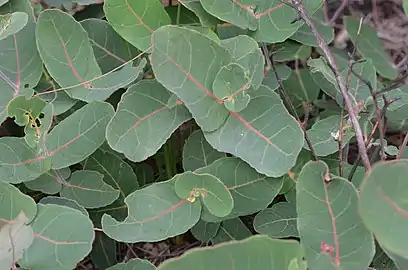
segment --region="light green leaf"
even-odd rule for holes
[[[0,15],[0,40],[2,40],[8,37],[17,33],[27,25],[28,21],[28,14],[24,12],[16,12],[12,13],[3,15]]]
[[[28,16],[28,21],[26,26],[18,32],[0,41],[0,124],[7,118],[7,106],[10,100],[11,100],[19,95],[23,95],[30,91],[39,81],[42,73],[42,64],[35,43],[35,30],[36,24],[34,19],[33,10],[29,1],[25,0],[14,0],[5,4],[0,7],[0,15],[3,15],[15,12],[25,12]]]
[[[242,241],[234,241],[213,247],[202,248],[188,251],[177,259],[171,259],[161,264],[158,268],[160,270],[171,270],[190,269],[198,262],[200,262],[200,267],[204,269],[221,270],[241,270],[248,269],[250,264],[250,269],[260,269],[277,270],[288,269],[290,262],[294,259],[302,260],[303,253],[300,244],[293,240],[285,240],[273,239],[263,236],[257,235]]]
[[[296,199],[298,218],[298,230],[301,241],[305,249],[305,256],[308,263],[308,267],[314,269],[367,269],[374,255],[374,240],[372,235],[363,224],[357,212],[358,196],[356,189],[347,179],[337,177],[330,174],[327,166],[323,161],[316,162],[310,161],[303,168],[298,178],[296,189],[297,192]]]
[[[156,268],[155,266],[148,261],[147,260],[137,259],[132,259],[125,263],[120,263],[111,267],[105,270],[155,270]]]
[[[316,155],[321,156],[326,156],[335,153],[339,150],[337,141],[339,137],[340,121],[340,115],[333,115],[318,121],[307,132],[308,136],[310,140]],[[344,147],[354,136],[354,132],[351,125],[347,123],[347,119],[342,119],[343,123],[342,125],[343,133],[342,146]],[[305,149],[309,150],[308,144],[304,144]]]
[[[190,135],[184,145],[183,152],[183,165],[184,171],[193,171],[202,167],[204,167],[209,165],[218,159],[226,156],[225,153],[219,152],[210,146],[206,140],[201,130],[196,130]]]
[[[209,14],[202,6],[199,0],[180,0],[179,2],[184,6],[190,10],[195,13],[195,14],[199,19],[202,26],[207,27],[212,27],[217,25],[221,23],[221,21],[215,17]]]
[[[49,170],[51,166],[50,161],[45,155],[37,155],[42,151],[30,147],[26,142],[24,138],[18,137],[2,137],[0,140],[0,180],[6,182],[16,184],[23,182],[34,180],[44,173]]]
[[[106,73],[130,60],[139,54],[138,50],[123,39],[112,27],[107,21],[94,18],[89,18],[80,22],[82,26],[88,34],[90,42],[92,46],[96,60],[103,73]]]
[[[395,269],[395,265],[396,266],[398,270],[403,270],[407,268],[408,264],[408,258],[407,260],[406,256],[402,256],[396,253],[394,253],[390,251],[383,247],[382,247],[384,252],[386,253],[388,257],[392,259],[393,265],[392,265]],[[391,268],[387,268],[387,270],[389,269]]]
[[[45,194],[55,194],[60,192],[62,185],[70,176],[71,172],[69,168],[63,168],[59,170],[51,170],[46,172],[33,181],[25,182],[25,186],[30,189],[36,191],[40,191]]]
[[[287,42],[275,44],[273,54],[273,60],[276,61],[280,61],[301,60],[305,60],[309,58],[311,54],[311,47],[306,45],[304,45],[288,40]]]
[[[195,172],[200,174],[205,173],[213,175],[222,181],[231,193],[234,202],[234,206],[230,215],[221,219],[212,215],[204,208],[203,210],[202,219],[212,222],[217,222],[229,218],[233,218],[252,214],[264,209],[271,203],[282,187],[282,179],[276,179],[267,177],[257,172],[246,163],[239,159],[234,157],[226,157],[217,160],[210,165],[196,170]]]
[[[312,21],[325,42],[329,44],[333,41],[334,37],[334,30],[331,26],[325,25],[324,11],[322,7],[311,17],[311,21]],[[304,23],[290,38],[299,42],[305,45],[316,47],[318,47],[317,41],[310,28]]]
[[[191,232],[195,238],[203,243],[208,243],[213,238],[214,238],[217,233],[219,228],[220,228],[221,223],[216,223],[208,222],[201,220],[199,220],[197,224],[196,224],[191,228]]]
[[[1,6],[7,3],[9,0],[0,0],[0,6]]]
[[[33,219],[37,211],[35,201],[29,196],[24,194],[16,187],[10,184],[0,181],[0,206],[1,204],[0,213],[0,228],[6,224],[2,221],[5,220],[10,221],[16,219],[21,212],[23,212],[24,216],[27,220],[28,223]]]
[[[251,85],[253,90],[257,90],[260,86],[264,76],[264,62],[265,62],[263,54],[257,42],[251,38],[246,35],[239,35],[232,38],[222,40],[221,45],[229,51],[231,55],[233,61],[237,63],[244,68],[245,72],[250,79]]]
[[[273,70],[271,70],[265,74],[263,79],[262,84],[266,86],[272,90],[275,90],[280,86],[278,82],[275,74]],[[292,72],[292,69],[286,65],[282,64],[275,64],[276,73],[277,73],[280,80],[284,81],[289,78]]]
[[[258,233],[267,235],[274,238],[298,237],[297,224],[297,220],[296,205],[292,203],[282,202],[278,202],[271,207],[264,210],[260,212],[255,216],[254,221],[254,228]]]
[[[105,140],[105,130],[107,125],[114,113],[113,108],[109,103],[101,102],[92,102],[82,107],[66,118],[53,128],[47,137],[47,142],[48,156],[51,156],[53,169],[58,169],[66,167],[81,161],[93,153],[97,149],[100,147]]]
[[[220,100],[222,100],[225,107],[227,109],[234,112],[239,112],[246,108],[250,100],[250,96],[245,92],[251,87],[251,83],[250,79],[247,75],[243,67],[235,63],[233,63],[228,65],[221,68],[217,74],[214,80],[212,88],[215,96]]]
[[[176,26],[165,26],[154,32],[152,37],[153,51],[151,57],[152,68],[156,77],[157,81],[181,99],[203,131],[212,131],[218,129],[225,121],[228,116],[228,112],[220,100],[212,92],[212,84],[217,74],[221,67],[229,64],[231,58],[228,51],[218,43],[211,39],[193,30]]]
[[[291,74],[288,79],[282,82],[283,86],[284,86],[285,90],[291,98],[295,105],[302,102],[308,102],[317,100],[320,91],[320,87],[316,84],[310,74],[309,69],[295,69]]]
[[[11,269],[15,267],[15,263],[21,258],[26,249],[28,249],[32,244],[34,240],[34,234],[33,230],[30,225],[27,225],[29,221],[22,211],[16,218],[10,221],[10,223],[6,224],[0,228],[0,259],[1,269]]]
[[[119,103],[115,114],[107,126],[106,135],[107,140],[111,148],[123,154],[129,159],[135,162],[142,161],[155,154],[177,128],[183,123],[190,119],[191,116],[187,109],[179,102],[177,106],[171,109],[168,108],[167,102],[171,94],[164,87],[154,80],[142,80],[129,88],[123,95]]]
[[[320,57],[316,59],[308,59],[307,64],[310,68],[310,73],[313,79],[317,85],[319,85],[322,90],[328,95],[337,100],[338,95],[339,91],[337,83],[333,72],[328,65],[324,57]]]
[[[61,196],[70,199],[77,201],[78,203],[86,208],[97,208],[109,205],[114,202],[118,198],[120,194],[119,190],[116,190],[111,186],[107,184],[103,181],[104,175],[95,171],[85,170],[73,172],[67,184],[63,186],[61,192],[60,191]]]
[[[83,214],[86,216],[89,216],[87,210],[76,201],[74,200],[62,197],[50,196],[48,196],[43,198],[38,202],[45,205],[47,204],[51,204],[60,205],[72,208],[78,210]]]
[[[364,179],[360,189],[359,213],[365,225],[375,236],[380,245],[390,252],[408,259],[407,248],[406,234],[400,234],[408,224],[407,219],[407,206],[405,193],[407,189],[406,180],[408,160],[403,159],[396,161],[376,164],[368,176]]]
[[[124,0],[106,0],[104,3],[104,12],[109,23],[113,28],[117,32],[127,41],[140,50],[147,50],[151,44],[151,36],[154,31],[162,26],[170,24],[171,20],[169,16],[166,12],[160,0],[138,0],[134,1]]]
[[[217,233],[211,241],[213,245],[215,245],[224,242],[228,242],[232,240],[242,240],[252,236],[251,232],[242,221],[240,218],[232,218],[234,219],[229,219],[222,222],[220,228],[219,228]]]
[[[187,199],[193,203],[198,197],[209,212],[213,215],[219,217],[224,217],[230,214],[234,204],[231,194],[225,185],[216,177],[210,174],[204,173],[197,174],[192,172],[186,172],[176,176],[174,187],[177,195],[183,199]]]
[[[77,263],[80,261],[90,252],[94,238],[94,234],[92,222],[87,217],[77,210],[73,209],[69,207],[51,204],[46,205],[38,204],[38,213],[31,225],[34,231],[36,237],[33,243],[24,254],[23,258],[18,263],[23,269],[38,270],[53,270],[57,269],[66,270],[70,270],[75,268]]]
[[[278,94],[271,91],[267,86],[262,86],[251,96],[251,101],[245,109],[239,113],[230,112],[230,115],[223,126],[214,132],[204,132],[206,139],[213,147],[219,151],[229,153],[242,159],[259,172],[271,177],[278,177],[284,175],[289,169],[295,165],[296,159],[304,143],[303,133],[298,123],[288,112]]]
[[[37,119],[42,111],[46,104],[41,98],[35,97],[28,99],[24,96],[18,96],[10,101],[7,108],[8,110],[8,116],[11,118],[15,118],[14,122],[20,126],[27,126],[31,121],[31,125]]]
[[[153,242],[159,241],[184,233],[196,224],[200,218],[201,210],[201,203],[192,203],[185,199],[180,199],[174,191],[174,182],[177,176],[167,181],[152,184],[142,189],[137,190],[126,197],[125,202],[128,207],[128,215],[125,220],[120,222],[105,213],[102,218],[102,227],[104,232],[110,237],[118,241],[123,242],[131,243],[148,241]]]
[[[359,33],[360,24],[359,20],[350,16],[344,16],[344,24],[347,31],[353,43],[357,48],[358,52],[364,57],[372,60],[374,66],[379,74],[388,79],[392,80],[397,78],[398,73],[395,67],[391,65],[391,63],[377,34],[377,31],[368,25],[363,23]]]

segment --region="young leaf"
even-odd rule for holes
[[[15,12],[13,13],[2,15],[0,15],[0,40],[2,40],[8,37],[17,33],[28,24],[28,14],[24,12]]]
[[[113,202],[119,197],[120,193],[118,190],[116,190],[111,186],[107,184],[103,181],[104,175],[95,171],[85,170],[73,172],[68,183],[64,185],[60,193],[62,197],[65,197],[77,201],[81,205],[86,208],[97,208],[109,205]]]
[[[221,67],[229,64],[231,58],[229,52],[218,43],[194,30],[183,28],[176,26],[164,26],[154,32],[152,36],[153,51],[151,57],[151,65],[157,80],[161,84],[181,99],[203,131],[213,131],[219,128],[225,121],[228,116],[228,112],[222,103],[212,92],[212,84],[217,74]]]
[[[105,140],[105,130],[107,125],[114,113],[113,107],[109,103],[101,102],[93,102],[86,105],[66,118],[53,128],[51,132],[48,134],[46,144],[49,151],[48,154],[52,159],[52,165],[53,169],[58,169],[66,167],[81,161],[93,153],[93,152],[100,147]]]
[[[34,180],[24,183],[26,187],[32,190],[36,191],[40,191],[45,194],[50,194],[50,195],[59,193],[62,187],[62,186],[70,176],[71,172],[69,168],[63,168],[59,170],[50,170],[46,172]]]
[[[278,94],[271,91],[267,86],[262,86],[251,96],[251,101],[245,109],[239,113],[230,112],[230,115],[223,126],[214,132],[203,132],[207,140],[218,151],[230,153],[242,159],[248,163],[259,172],[271,177],[279,177],[285,174],[289,169],[295,165],[296,159],[304,143],[303,133],[298,123],[288,112]]]
[[[374,66],[379,74],[388,79],[392,80],[397,78],[398,74],[397,70],[391,65],[390,60],[385,51],[376,31],[368,25],[363,23],[360,30],[360,24],[358,20],[350,16],[344,16],[344,24],[347,31],[352,41],[355,45],[359,53],[364,57],[372,60]]]
[[[10,184],[0,181],[0,206],[1,204],[0,213],[0,227],[6,225],[5,220],[10,221],[16,219],[21,212],[23,212],[25,218],[29,223],[33,219],[36,214],[37,210],[35,202],[30,196],[24,194],[16,187]]]
[[[234,219],[229,219],[222,222],[220,228],[219,228],[217,233],[211,241],[213,245],[215,245],[224,242],[229,242],[232,240],[242,240],[252,236],[251,232],[242,221],[240,218],[232,218]]]
[[[22,256],[26,249],[30,247],[34,240],[34,234],[33,230],[30,225],[27,225],[29,221],[22,211],[16,218],[10,221],[10,223],[6,224],[0,228],[0,263],[2,269],[10,269],[14,268],[15,264]]]
[[[112,149],[124,154],[127,158],[135,162],[142,161],[155,154],[177,128],[183,123],[190,119],[191,116],[187,109],[178,101],[178,105],[171,109],[168,108],[167,102],[171,94],[164,87],[154,80],[142,80],[129,88],[123,95],[119,103],[115,114],[109,123],[106,130],[106,135],[107,141]]]
[[[162,26],[171,24],[171,20],[169,16],[166,12],[162,4],[159,0],[138,0],[134,1],[124,0],[105,0],[104,5],[104,11],[109,24],[127,41],[137,48],[143,51],[148,49],[151,44],[151,36],[154,31]]]
[[[223,103],[226,109],[235,112],[239,112],[246,108],[250,100],[250,96],[247,94],[247,90],[251,87],[251,82],[249,77],[247,76],[243,67],[235,63],[232,63],[228,65],[221,68],[217,74],[214,80],[212,88],[214,94],[219,100],[223,100]]]
[[[195,238],[203,243],[208,243],[213,238],[214,238],[217,233],[219,228],[220,228],[221,223],[216,223],[208,222],[201,220],[199,220],[197,224],[196,224],[191,228],[191,232]]]
[[[151,270],[155,270],[156,268],[155,266],[148,261],[147,260],[137,259],[132,259],[125,263],[120,263],[111,267],[105,270],[108,270]]]
[[[365,225],[375,236],[380,245],[391,252],[408,259],[407,251],[407,234],[399,234],[407,224],[407,209],[405,192],[407,188],[406,179],[408,160],[399,160],[394,162],[380,163],[375,165],[370,173],[363,181],[360,190],[359,213]]]
[[[234,157],[225,157],[214,162],[209,166],[198,169],[195,172],[200,174],[205,173],[213,175],[222,181],[231,193],[234,202],[234,206],[231,213],[226,217],[221,218],[213,216],[204,208],[203,210],[202,219],[212,222],[221,221],[225,219],[252,214],[256,212],[264,209],[271,203],[282,187],[282,179],[269,178],[258,173],[246,163],[239,159]]]
[[[273,205],[273,206],[262,211],[257,214],[254,219],[254,228],[258,233],[267,235],[274,238],[298,237],[297,224],[297,219],[296,206],[294,203],[280,202]]]
[[[74,200],[62,197],[50,196],[48,196],[43,198],[38,202],[41,204],[48,205],[46,204],[51,204],[64,206],[69,207],[73,209],[79,210],[80,212],[86,216],[90,216],[89,215],[86,209],[76,201]]]
[[[300,244],[293,240],[286,240],[272,239],[265,236],[261,236],[257,235],[241,241],[233,241],[215,247],[192,250],[188,252],[176,259],[170,259],[158,266],[158,270],[172,270],[189,269],[193,267],[196,262],[200,262],[200,266],[204,269],[221,270],[241,270],[248,269],[249,265],[251,269],[288,269],[288,266],[293,259],[302,261],[303,252]]]
[[[19,95],[23,95],[35,86],[40,79],[42,72],[42,63],[35,44],[35,31],[36,24],[34,19],[33,10],[29,1],[25,0],[14,0],[7,3],[0,7],[0,15],[8,14],[14,12],[25,12],[28,16],[28,21],[26,26],[16,33],[11,35],[0,41],[0,124],[7,118],[7,106],[10,100],[11,100]]]
[[[88,34],[90,42],[92,46],[96,60],[103,73],[106,73],[130,60],[139,54],[138,50],[123,39],[112,27],[107,21],[94,18],[89,18],[80,22],[82,26]]]
[[[225,153],[219,152],[211,147],[206,140],[201,130],[196,130],[190,135],[184,145],[183,152],[183,165],[184,171],[193,171],[202,167],[208,166],[215,161],[220,158],[225,157]]]
[[[142,189],[137,190],[126,197],[125,202],[128,208],[128,215],[125,220],[120,222],[111,217],[110,215],[104,214],[102,218],[102,227],[104,232],[110,237],[118,241],[130,243],[150,241],[149,242],[159,241],[184,233],[198,222],[201,212],[201,204],[191,202],[186,199],[180,199],[174,191],[174,182],[177,176],[167,181],[152,184]]]
[[[310,161],[303,168],[298,178],[296,189],[296,199],[298,218],[297,226],[301,242],[305,249],[305,255],[309,268],[330,269],[367,269],[374,255],[374,240],[372,235],[366,228],[360,219],[356,209],[358,201],[358,196],[355,187],[346,179],[330,175],[328,167],[323,161],[316,162]]]
[[[37,270],[75,269],[77,263],[80,261],[90,252],[94,238],[94,233],[92,224],[88,217],[84,215],[77,210],[63,206],[50,204],[48,205],[38,204],[38,213],[31,225],[35,234],[35,239],[33,243],[24,254],[23,258],[18,261],[20,267],[28,269]]]
[[[234,204],[231,194],[225,185],[216,177],[210,174],[204,173],[197,174],[192,172],[186,172],[176,176],[174,186],[176,194],[181,198],[190,200],[192,203],[197,198],[199,198],[209,212],[216,217],[224,217],[230,214]]]
[[[37,119],[42,111],[46,104],[41,98],[35,97],[28,99],[24,96],[18,96],[10,101],[7,108],[8,110],[8,116],[11,118],[15,118],[14,122],[20,126],[25,126],[31,123]]]

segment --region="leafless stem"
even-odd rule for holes
[[[345,102],[356,136],[357,144],[362,161],[367,172],[371,170],[371,166],[360,125],[359,124],[358,119],[354,110],[354,107],[348,95],[348,91],[345,84],[344,79],[341,75],[338,69],[337,65],[331,52],[327,44],[317,30],[315,26],[312,22],[307,12],[303,6],[300,0],[291,0],[292,5],[297,11],[300,17],[311,30],[317,41],[320,48],[321,48],[327,59],[329,64],[331,67],[335,76],[336,81],[344,98]]]
[[[408,141],[408,131],[405,135],[404,139],[400,147],[400,149],[397,156],[396,157],[397,160],[401,158],[407,145]]]
[[[334,14],[332,18],[327,22],[327,25],[332,26],[343,11],[347,5],[348,4],[348,0],[343,0],[341,4]]]
[[[303,131],[305,140],[315,160],[318,161],[318,157],[315,152],[312,144],[307,134],[304,126],[299,117],[293,104],[287,94],[282,83],[282,81],[277,72],[273,59],[273,54],[270,56],[272,59],[269,58],[269,55],[267,47],[265,44],[262,44],[262,49],[263,49],[267,65],[266,69],[268,70],[266,71],[272,70],[278,83],[281,90],[282,95],[283,95],[288,107],[290,107],[290,109],[301,127]]]

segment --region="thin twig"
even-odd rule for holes
[[[287,104],[286,104],[290,109],[298,122],[300,126],[303,131],[305,140],[315,160],[318,161],[318,157],[315,152],[312,144],[309,137],[308,136],[304,126],[298,115],[294,106],[287,94],[282,83],[282,81],[276,69],[273,58],[273,54],[272,53],[269,59],[269,53],[266,45],[263,42],[262,47],[264,53],[267,65],[266,69],[267,69],[268,73],[271,68],[273,72],[281,90],[280,92],[282,93]]]
[[[344,79],[338,69],[337,65],[331,52],[327,44],[317,30],[315,25],[312,22],[307,12],[303,6],[300,0],[291,0],[292,5],[297,11],[300,17],[311,30],[317,41],[319,46],[322,50],[325,55],[332,70],[335,76],[336,81],[344,98],[349,115],[351,121],[355,132],[357,143],[358,148],[361,156],[362,161],[367,172],[371,170],[371,166],[364,140],[361,128],[352,103],[348,95],[348,91],[345,84]]]
[[[400,147],[400,149],[397,156],[396,157],[397,160],[401,158],[407,145],[408,141],[408,131],[405,135],[404,139]]]
[[[327,22],[327,25],[332,26],[343,11],[347,5],[348,4],[348,0],[343,0],[341,4],[334,14],[332,18]]]

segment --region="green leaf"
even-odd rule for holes
[[[254,221],[254,229],[260,234],[264,234],[270,237],[275,238],[298,237],[297,224],[297,220],[296,205],[292,203],[282,202],[278,202],[271,207],[264,210],[260,212],[255,216]]]
[[[2,40],[8,37],[17,33],[28,24],[28,14],[23,12],[15,12],[8,14],[4,15],[0,15],[0,40]]]
[[[23,212],[24,216],[27,220],[28,223],[33,219],[37,211],[35,201],[29,196],[22,193],[19,189],[12,185],[4,182],[0,181],[0,206],[1,204],[0,213],[0,227],[5,226],[3,225],[8,224],[3,221],[10,221],[16,219],[21,212]]]
[[[195,14],[199,19],[202,26],[207,27],[212,27],[217,25],[222,22],[221,21],[215,17],[206,12],[204,8],[202,6],[199,0],[180,0],[179,2],[184,6],[190,10],[195,13]]]
[[[319,156],[327,156],[334,153],[338,152],[338,141],[340,129],[340,115],[333,115],[318,121],[307,132],[309,138],[313,147],[315,153]],[[342,119],[343,123],[342,125],[343,133],[342,146],[344,147],[354,136],[354,132],[351,125],[347,123],[347,119]],[[305,149],[309,150],[308,144],[304,144]]]
[[[221,67],[230,63],[231,58],[229,52],[217,42],[193,30],[176,26],[164,26],[154,32],[152,36],[153,52],[152,50],[151,61],[152,68],[158,82],[181,99],[203,131],[213,131],[219,128],[225,121],[228,116],[228,112],[220,100],[214,94],[211,90],[215,78]]]
[[[329,44],[333,41],[334,37],[334,30],[331,26],[325,25],[324,11],[321,7],[311,18],[311,22],[312,21],[325,42]],[[317,41],[310,28],[304,23],[290,38],[299,42],[305,45],[316,47],[318,47]]]
[[[240,35],[232,38],[221,40],[221,45],[229,51],[231,55],[232,60],[244,68],[245,72],[250,79],[251,85],[253,90],[257,90],[260,86],[264,76],[264,62],[265,62],[263,54],[257,42],[251,38],[245,35]]]
[[[220,228],[219,228],[217,233],[213,239],[211,241],[213,245],[224,242],[228,242],[232,240],[242,240],[252,236],[251,232],[241,220],[240,218],[232,218],[234,219],[229,219],[222,222]]]
[[[33,10],[29,1],[25,0],[15,0],[7,3],[0,7],[0,15],[3,15],[15,12],[25,12],[28,16],[28,21],[26,26],[18,32],[0,41],[0,123],[6,119],[7,115],[7,106],[10,101],[19,95],[24,95],[37,84],[41,76],[42,71],[42,64],[35,43],[35,29],[36,25],[33,14]]]
[[[305,60],[309,58],[311,54],[311,47],[304,45],[289,40],[283,43],[281,43],[275,44],[273,54],[273,60],[276,61],[280,61],[301,60]]]
[[[282,180],[280,179],[269,178],[257,172],[246,163],[239,159],[234,157],[226,157],[217,160],[208,166],[199,169],[194,172],[201,174],[205,173],[213,175],[223,182],[231,193],[234,203],[232,211],[228,216],[221,219],[212,215],[204,208],[203,210],[202,219],[212,222],[217,222],[229,218],[236,218],[234,217],[249,215],[264,209],[271,203],[282,187]]]
[[[225,153],[219,152],[210,146],[206,140],[201,130],[196,130],[190,135],[184,145],[183,152],[183,165],[184,171],[193,171],[202,167],[208,166],[218,159],[226,156]]]
[[[396,161],[384,163],[379,163],[375,165],[369,175],[364,179],[360,189],[359,213],[365,225],[375,236],[380,245],[389,251],[407,259],[408,257],[406,250],[407,250],[406,234],[397,235],[407,225],[407,208],[405,192],[407,187],[405,183],[408,160],[405,159]]]
[[[128,215],[124,221],[119,222],[105,213],[102,218],[102,227],[104,232],[110,237],[118,241],[123,242],[131,243],[148,241],[153,242],[160,241],[184,233],[196,224],[200,218],[201,210],[201,203],[192,203],[185,199],[180,199],[174,191],[174,182],[178,176],[164,182],[154,183],[142,189],[137,190],[126,197],[125,202],[128,207]]]
[[[363,23],[361,26],[360,32],[358,32],[360,26],[359,20],[350,16],[345,16],[344,21],[345,27],[353,43],[357,48],[358,52],[365,58],[372,60],[374,66],[379,74],[388,79],[392,80],[397,78],[398,73],[395,67],[391,65],[390,60],[385,51],[376,31],[368,25]]]
[[[216,223],[208,222],[201,220],[199,220],[197,224],[196,224],[191,228],[191,232],[195,238],[203,243],[207,243],[211,241],[211,239],[215,237],[220,227],[221,223]]]
[[[86,209],[76,201],[74,200],[62,197],[50,196],[48,196],[43,198],[38,202],[45,205],[47,204],[51,204],[64,206],[69,207],[73,209],[79,210],[80,212],[86,216],[90,216],[89,215]]]
[[[20,126],[27,126],[31,121],[31,125],[39,116],[46,104],[41,98],[35,97],[28,99],[24,96],[18,96],[10,101],[7,108],[8,110],[8,116],[11,118],[15,118],[14,122]]]
[[[296,104],[303,102],[307,103],[308,102],[317,100],[320,90],[319,86],[314,82],[313,78],[312,78],[308,69],[295,69],[291,74],[288,79],[282,82],[285,89],[292,101]]]
[[[191,116],[187,109],[178,101],[178,105],[171,109],[168,108],[167,102],[171,94],[161,85],[154,80],[142,80],[129,88],[123,95],[119,103],[115,114],[107,126],[106,135],[107,140],[111,148],[123,154],[129,159],[135,162],[142,161],[156,153],[176,129],[183,123],[190,119]]]
[[[112,239],[107,236],[102,232],[96,232],[95,239],[91,253],[91,258],[93,263],[100,269],[108,269],[108,267],[115,265],[117,261],[116,256],[117,256],[116,241]]]
[[[337,177],[330,174],[327,166],[323,161],[316,162],[310,161],[303,168],[298,178],[296,189],[296,199],[298,218],[298,230],[301,242],[305,249],[305,255],[309,268],[330,269],[367,269],[374,255],[374,240],[372,235],[365,227],[357,213],[358,194],[354,186],[346,179]]]
[[[111,267],[105,270],[155,270],[156,268],[155,266],[148,261],[147,260],[137,259],[132,259],[125,263],[120,263]]]
[[[107,184],[103,181],[104,175],[95,171],[85,170],[73,172],[68,183],[64,185],[60,193],[62,197],[65,197],[77,201],[78,203],[86,208],[97,208],[109,205],[115,201],[119,197],[120,193],[118,190],[116,190],[111,186]]]
[[[45,194],[56,194],[60,192],[62,185],[70,176],[71,172],[69,168],[63,168],[59,170],[51,170],[46,172],[33,181],[25,182],[25,186],[30,189],[36,191],[40,191]]]
[[[97,149],[100,147],[105,140],[105,130],[107,125],[114,113],[113,108],[110,104],[103,102],[92,102],[77,110],[54,127],[47,137],[47,142],[48,156],[51,156],[53,169],[58,169],[70,166],[81,161],[93,153]]]
[[[48,205],[38,204],[38,213],[31,225],[34,231],[36,237],[33,243],[24,254],[23,258],[18,262],[21,268],[33,270],[74,269],[77,263],[83,259],[91,250],[94,237],[93,227],[91,221],[87,217],[77,210],[64,206],[49,204]]]
[[[271,91],[267,86],[262,86],[251,96],[251,101],[245,109],[239,113],[230,112],[230,115],[223,126],[214,132],[204,132],[206,139],[213,147],[219,151],[229,153],[242,159],[259,172],[271,177],[279,177],[285,174],[289,169],[295,165],[296,159],[304,143],[303,133],[298,123],[288,112],[278,94]]]
[[[275,74],[273,70],[270,70],[270,71],[266,73],[263,79],[262,84],[273,90],[277,89],[280,86],[278,82]],[[292,69],[286,65],[282,64],[275,64],[275,66],[276,72],[280,80],[284,81],[289,78],[292,72]]]
[[[174,187],[177,195],[183,199],[187,199],[192,202],[194,202],[196,198],[199,198],[208,211],[213,215],[219,217],[224,217],[230,214],[234,206],[234,202],[230,192],[224,184],[216,177],[210,174],[204,173],[197,174],[192,172],[186,172],[176,176]]]
[[[388,257],[392,259],[393,265],[395,265],[394,268],[397,267],[397,269],[401,270],[406,269],[408,265],[408,261],[406,257],[392,252],[388,250],[383,247],[382,247],[384,252],[386,253]]]
[[[9,0],[0,0],[0,6],[1,6],[7,3]]]
[[[80,22],[82,26],[88,34],[90,42],[92,46],[96,60],[103,73],[106,73],[132,59],[139,54],[138,50],[123,39],[112,27],[107,21],[94,18],[89,18]]]
[[[154,31],[165,25],[171,24],[171,20],[169,16],[166,12],[160,0],[138,0],[134,1],[124,0],[106,0],[104,3],[104,12],[109,23],[113,28],[117,32],[127,41],[137,48],[143,51],[148,49],[151,45],[151,36]]]
[[[49,160],[46,155],[37,156],[41,151],[30,147],[26,142],[24,138],[14,137],[2,137],[0,140],[0,175],[1,181],[16,184],[23,182],[34,180],[50,169],[51,165]]]
[[[372,264],[375,269],[382,270],[395,270],[397,269],[393,262],[387,255],[378,243],[377,241],[376,243],[376,252],[372,262]]]
[[[217,74],[214,80],[212,88],[215,96],[220,100],[222,100],[225,107],[227,109],[234,112],[239,112],[246,108],[250,100],[250,96],[246,93],[249,88],[251,83],[249,77],[247,76],[243,67],[235,63],[233,63],[228,65],[221,68]]]
[[[275,270],[288,269],[289,264],[293,259],[302,260],[303,253],[300,244],[293,240],[285,240],[273,239],[263,236],[257,235],[242,241],[232,241],[228,243],[214,247],[210,247],[192,250],[187,252],[178,258],[167,260],[158,267],[159,270],[172,270],[189,269],[193,267],[196,262],[200,262],[200,266],[204,269],[223,270],[239,270],[248,269],[250,264],[250,269],[266,269]]]
[[[0,228],[0,257],[1,269],[11,269],[15,267],[15,263],[21,258],[26,249],[28,249],[32,244],[34,240],[34,234],[33,230],[30,225],[27,225],[29,221],[22,211],[16,218],[10,221],[10,223],[6,224]]]

